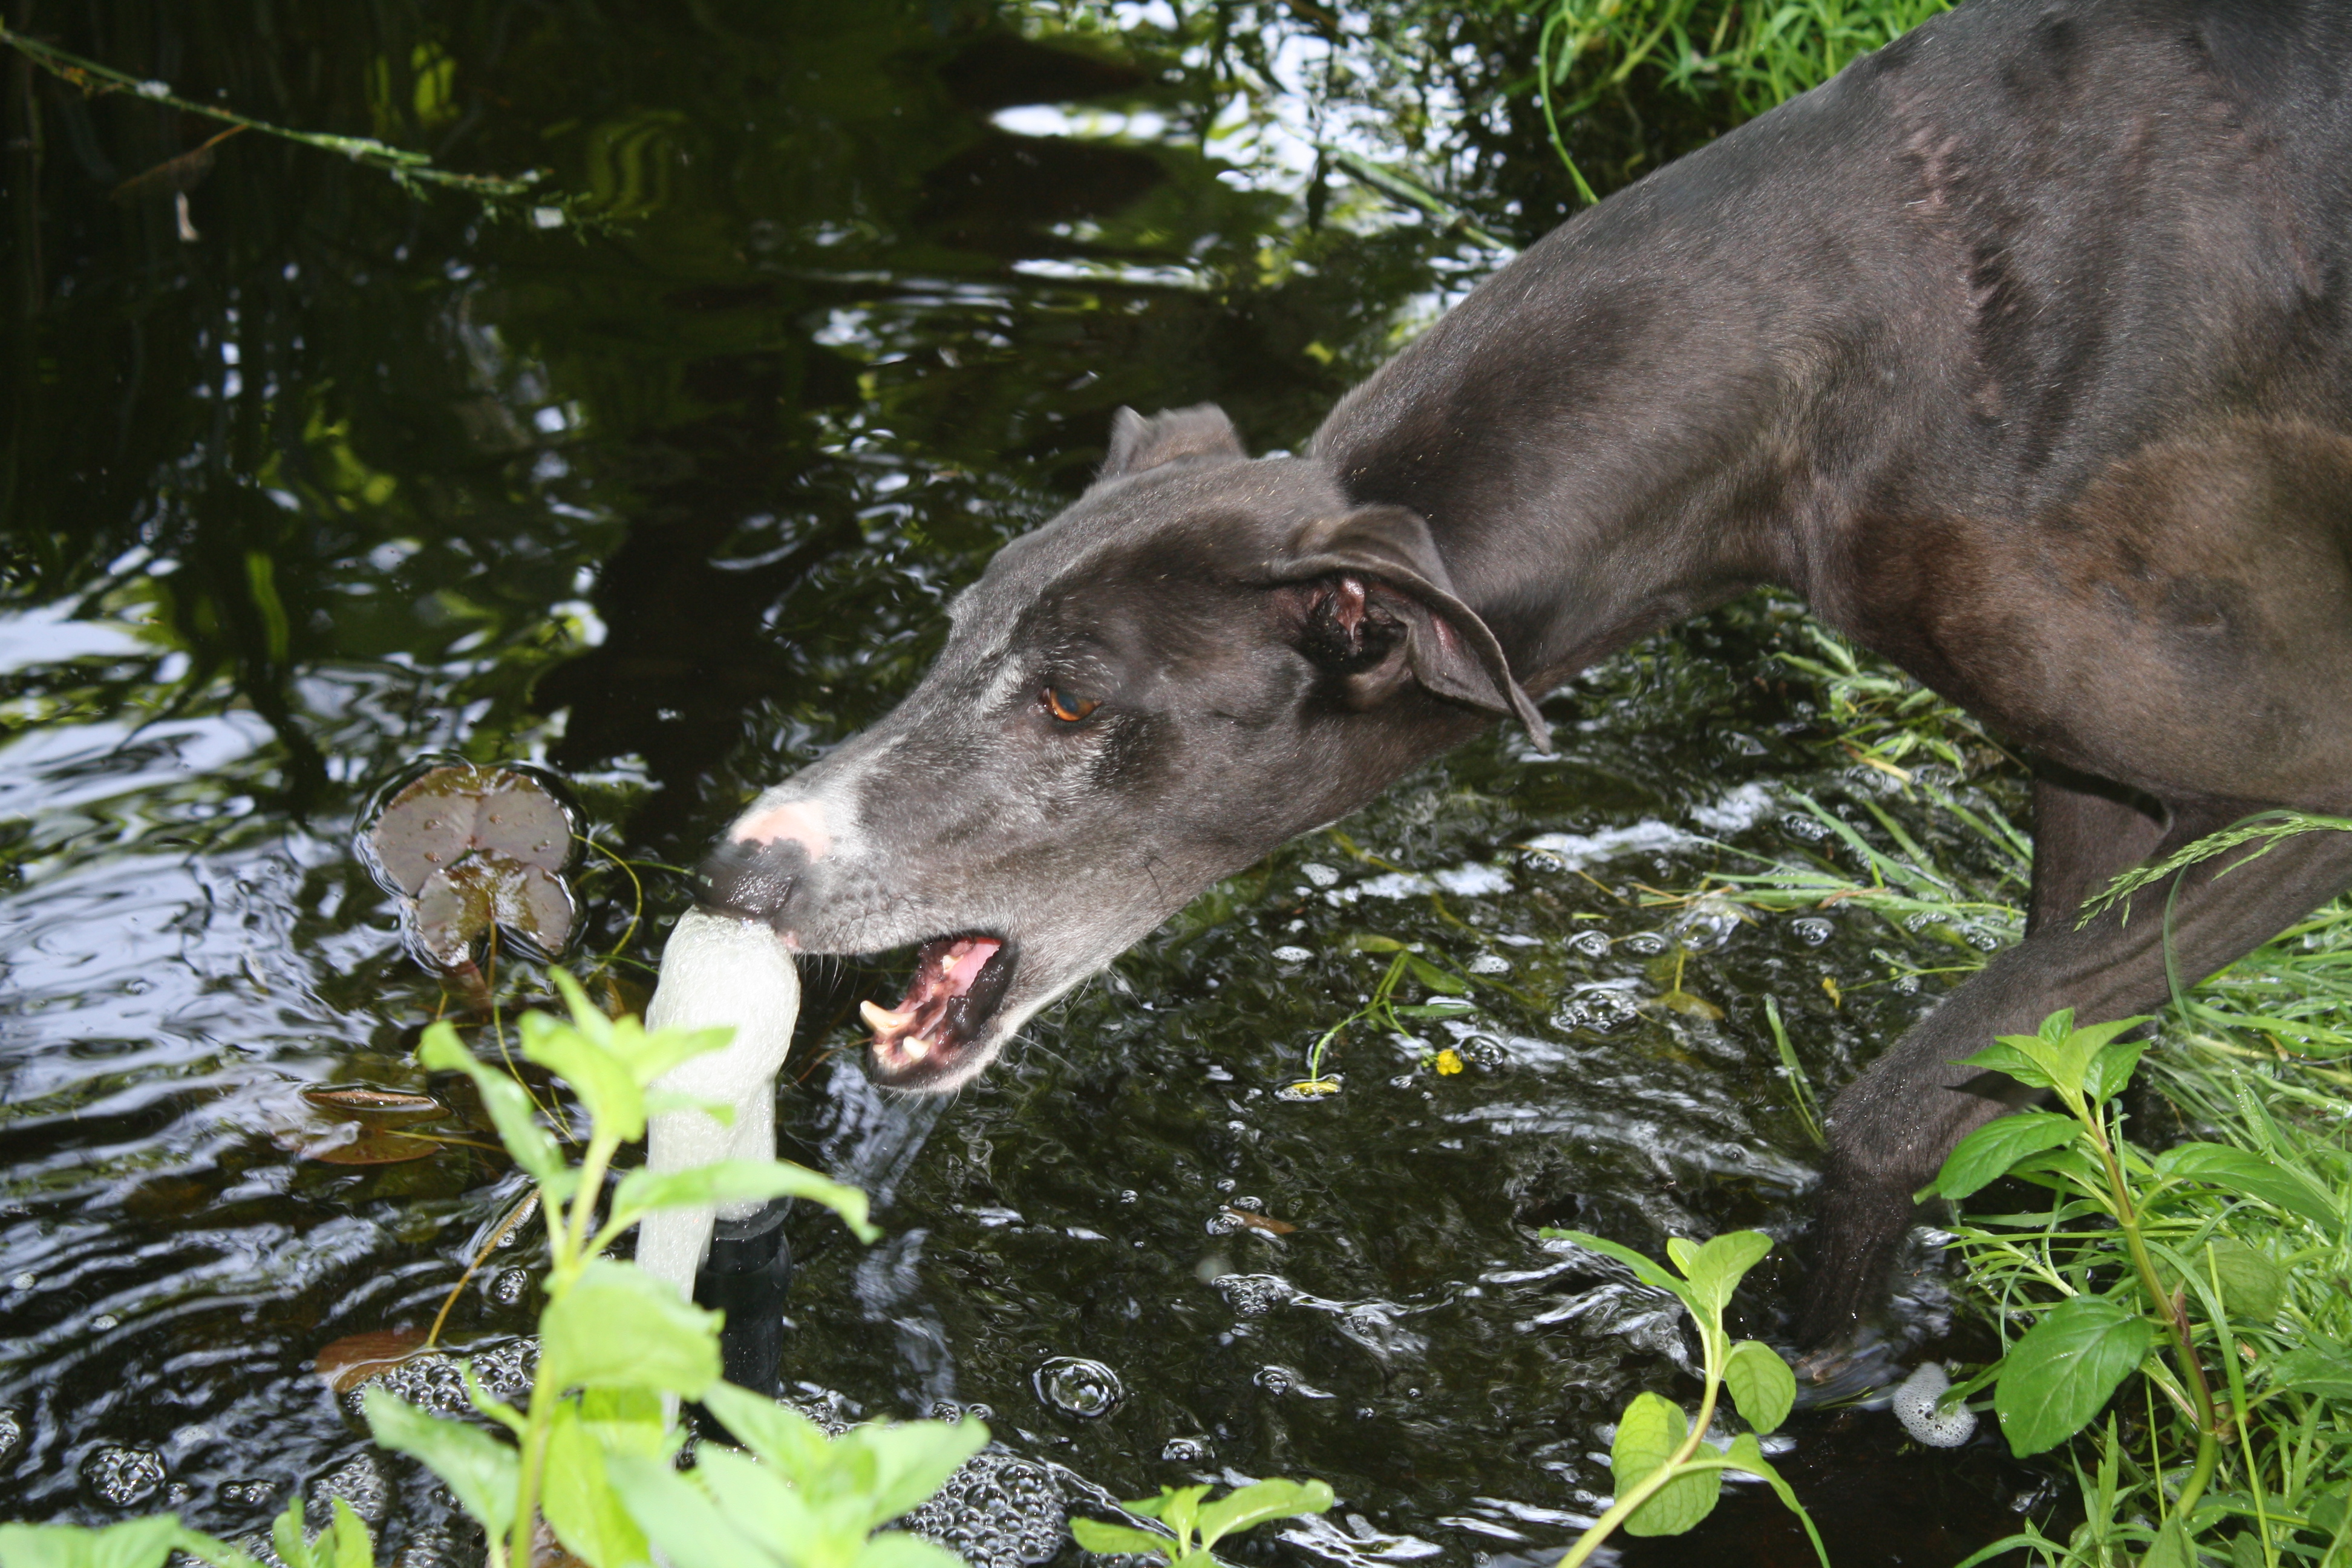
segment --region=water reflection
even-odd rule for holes
[[[578,956],[617,951],[623,989],[644,979],[700,841],[745,796],[885,710],[938,646],[944,601],[997,545],[1085,483],[1115,408],[1221,400],[1260,447],[1296,447],[1344,387],[1495,260],[1491,246],[1347,178],[1333,148],[1416,166],[1488,231],[1525,239],[1560,216],[1566,191],[1526,105],[1495,94],[1526,68],[1513,17],[1424,18],[1429,72],[1405,73],[1364,16],[1311,6],[1087,7],[953,3],[341,6],[267,0],[235,31],[151,0],[103,0],[37,20],[64,46],[285,122],[385,135],[466,168],[549,168],[614,224],[587,235],[508,223],[256,135],[224,143],[181,235],[169,204],[114,205],[106,192],[209,133],[144,103],[10,75],[10,282],[0,655],[0,1515],[110,1519],[142,1487],[210,1531],[250,1530],[296,1486],[375,1485],[391,1539],[431,1558],[457,1551],[419,1472],[371,1454],[311,1359],[341,1336],[427,1323],[519,1194],[502,1161],[471,1149],[381,1168],[301,1162],[271,1137],[316,1083],[428,1089],[409,1054],[425,1020],[475,1002],[417,970],[349,834],[371,795],[428,752],[544,764],[570,779],[590,832],[646,885],[593,854],[577,863]],[[1024,1501],[1005,1560],[1038,1553],[1045,1489],[1136,1496],[1213,1467],[1328,1478],[1347,1502],[1288,1550],[1384,1562],[1563,1540],[1605,1484],[1591,1434],[1636,1386],[1673,1387],[1678,1342],[1601,1279],[1551,1269],[1533,1227],[1566,1222],[1654,1248],[1667,1230],[1795,1226],[1811,1159],[1759,1016],[1769,990],[1825,1085],[1924,1001],[1877,991],[1842,1007],[1817,983],[1875,975],[1877,933],[1838,917],[1682,942],[1639,889],[1690,885],[1735,842],[1770,847],[1792,788],[1847,788],[1763,675],[1787,610],[1751,603],[1620,658],[1550,704],[1575,745],[1551,762],[1493,741],[1412,779],[1364,816],[1215,889],[954,1101],[883,1100],[856,1070],[849,1009],[882,983],[857,963],[813,972],[780,1125],[794,1151],[873,1190],[890,1240],[868,1252],[813,1215],[788,1222],[802,1269],[772,1352],[785,1380],[899,1415],[979,1399],[1016,1450],[969,1488]],[[1496,985],[1469,1021],[1339,1042],[1342,1095],[1288,1102],[1307,1047],[1378,979],[1360,934],[1407,941]],[[530,1321],[510,1252],[468,1280],[450,1318],[453,1343],[507,1345]],[[1076,1414],[1039,1393],[1041,1366],[1112,1368],[1124,1396]],[[1965,1539],[2011,1479],[1944,1464],[1944,1514]],[[1672,109],[1609,130],[1616,166],[1706,127]],[[1711,1019],[1655,1006],[1675,946]],[[1829,1470],[1888,1439],[1809,1428]],[[531,965],[505,955],[509,994],[533,989]],[[1234,1280],[1280,1281],[1255,1312]]]

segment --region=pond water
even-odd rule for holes
[[[100,1521],[169,1505],[215,1533],[253,1530],[299,1485],[357,1489],[415,1563],[466,1557],[422,1478],[370,1450],[312,1361],[343,1336],[426,1324],[521,1191],[502,1157],[470,1147],[375,1167],[305,1159],[306,1088],[447,1092],[410,1059],[422,1025],[478,997],[418,966],[352,836],[378,792],[432,755],[535,764],[564,781],[596,850],[572,866],[583,928],[563,957],[642,992],[698,847],[747,797],[883,712],[940,643],[944,598],[1086,482],[1115,409],[1221,401],[1259,449],[1296,447],[1350,381],[1566,208],[1567,184],[1528,108],[1496,96],[1525,71],[1523,28],[1474,16],[1397,28],[1314,7],[1023,6],[967,0],[353,6],[273,0],[226,15],[131,0],[14,14],[66,47],[284,123],[387,136],[471,170],[543,168],[580,202],[562,223],[404,193],[377,172],[249,132],[222,144],[184,202],[121,183],[196,145],[213,128],[125,93],[92,100],[11,59],[6,594],[0,636],[0,1518]],[[1548,700],[1559,757],[1493,735],[1204,897],[951,1100],[886,1100],[858,1073],[855,1004],[898,994],[908,955],[815,967],[779,1112],[788,1152],[872,1189],[888,1237],[871,1250],[799,1214],[781,1374],[868,1415],[983,1405],[1010,1452],[1122,1498],[1192,1477],[1320,1476],[1341,1507],[1234,1555],[1334,1563],[1549,1562],[1607,1494],[1606,1423],[1642,1387],[1688,1395],[1685,1342],[1656,1300],[1538,1237],[1568,1224],[1643,1247],[1737,1226],[1799,1237],[1816,1166],[1762,1011],[1773,996],[1824,1096],[1933,999],[1932,950],[1848,910],[1757,915],[1643,900],[1817,837],[1798,798],[1879,804],[1989,888],[2001,872],[1895,781],[1835,748],[1780,653],[1802,644],[1794,606],[1757,599],[1628,652]],[[1917,1451],[1882,1409],[1801,1415],[1778,1447],[1843,1563],[1950,1562],[2011,1527],[2045,1485],[1993,1447]],[[1372,989],[1387,938],[1475,979],[1475,1011],[1406,1038],[1353,1029],[1335,1044],[1336,1097],[1286,1100],[1310,1044]],[[1739,1487],[1698,1537],[1628,1546],[1629,1563],[1810,1562],[1769,1496]],[[446,1334],[459,1347],[507,1344],[530,1323],[528,1228],[460,1291]],[[1700,114],[1626,103],[1617,177],[1707,131]],[[1775,1333],[1795,1279],[1784,1244],[1742,1297],[1743,1331]],[[1906,1296],[1912,1357],[1949,1347],[1932,1269]],[[1410,172],[1448,195],[1425,210],[1349,176],[1350,156]],[[502,1009],[545,991],[533,963],[510,954],[493,976]],[[1997,768],[1967,786],[1982,805],[2017,807],[2017,784]]]

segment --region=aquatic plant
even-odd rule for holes
[[[1106,1555],[1138,1553],[1158,1556],[1170,1568],[1213,1568],[1213,1548],[1224,1537],[1273,1521],[1327,1510],[1336,1501],[1331,1489],[1321,1480],[1297,1481],[1275,1478],[1236,1489],[1213,1503],[1204,1503],[1210,1486],[1164,1487],[1158,1497],[1120,1504],[1129,1512],[1160,1521],[1171,1533],[1165,1536],[1127,1526],[1084,1519],[1071,1521],[1072,1537],[1087,1551]]]
[[[733,1160],[678,1172],[632,1171],[605,1191],[614,1155],[644,1134],[648,1114],[677,1108],[677,1099],[648,1088],[665,1071],[727,1044],[730,1030],[646,1030],[635,1018],[607,1019],[570,976],[556,973],[571,1016],[527,1013],[520,1025],[524,1057],[568,1081],[592,1124],[579,1163],[569,1163],[520,1082],[477,1059],[446,1023],[427,1030],[418,1056],[425,1067],[462,1073],[472,1082],[510,1156],[533,1178],[547,1223],[549,1266],[532,1387],[522,1409],[495,1399],[466,1368],[467,1391],[477,1411],[507,1436],[417,1409],[378,1387],[365,1392],[363,1411],[378,1444],[422,1459],[487,1532],[489,1568],[533,1562],[541,1521],[563,1550],[594,1568],[635,1568],[659,1554],[680,1568],[955,1568],[944,1547],[879,1528],[925,1501],[988,1437],[979,1421],[867,1424],[835,1437],[793,1409],[720,1381],[719,1315],[688,1305],[674,1289],[603,1253],[646,1215],[678,1207],[794,1196],[831,1209],[864,1240],[876,1239],[865,1194],[789,1163]],[[58,1525],[0,1527],[0,1568],[158,1568],[174,1549],[222,1568],[257,1568],[249,1555],[164,1515],[96,1529]],[[299,1495],[275,1524],[272,1545],[288,1568],[372,1568],[374,1549],[362,1521],[341,1501],[318,1541],[305,1539]],[[685,1437],[665,1404],[697,1400],[747,1451],[702,1443],[689,1472],[675,1468]]]
[[[1723,1326],[1723,1315],[1740,1279],[1770,1250],[1770,1238],[1757,1231],[1729,1232],[1699,1245],[1679,1237],[1667,1240],[1668,1256],[1680,1278],[1630,1247],[1578,1231],[1547,1228],[1541,1235],[1572,1243],[1621,1262],[1643,1284],[1678,1299],[1697,1327],[1703,1352],[1701,1398],[1695,1416],[1656,1393],[1636,1394],[1620,1420],[1609,1456],[1617,1491],[1610,1506],[1570,1548],[1559,1568],[1579,1568],[1618,1529],[1637,1536],[1684,1534],[1712,1512],[1726,1468],[1753,1475],[1765,1480],[1802,1524],[1825,1568],[1829,1559],[1814,1523],[1789,1485],[1763,1456],[1759,1440],[1785,1421],[1794,1403],[1794,1374],[1775,1351],[1759,1341],[1731,1342]],[[1736,1409],[1753,1430],[1738,1434],[1718,1451],[1706,1443],[1720,1395],[1727,1388]]]

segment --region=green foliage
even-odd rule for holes
[[[1791,1489],[1763,1456],[1757,1436],[1776,1430],[1792,1407],[1796,1387],[1792,1372],[1769,1347],[1757,1341],[1731,1342],[1722,1318],[1741,1279],[1769,1251],[1770,1239],[1758,1231],[1729,1232],[1702,1244],[1670,1237],[1666,1247],[1675,1273],[1617,1242],[1575,1231],[1546,1229],[1544,1237],[1568,1240],[1622,1263],[1641,1283],[1679,1299],[1698,1329],[1704,1354],[1702,1395],[1695,1421],[1673,1402],[1645,1391],[1628,1405],[1611,1450],[1616,1499],[1564,1557],[1559,1568],[1578,1568],[1618,1529],[1635,1536],[1681,1534],[1706,1518],[1718,1498],[1725,1468],[1759,1476],[1801,1521],[1826,1568],[1828,1560],[1814,1525]],[[1704,1437],[1716,1411],[1719,1392],[1728,1390],[1737,1412],[1754,1430],[1739,1434],[1720,1453],[1704,1449]]]
[[[2014,1378],[1993,1402],[2012,1445],[2057,1448],[2079,1481],[2081,1522],[2061,1542],[2031,1524],[1979,1557],[2027,1547],[2042,1563],[2191,1563],[2193,1549],[2226,1552],[2234,1564],[2319,1562],[2352,1568],[2342,1497],[2352,1489],[2352,1361],[2334,1347],[2352,1341],[2352,1296],[2344,1291],[2352,1167],[2340,1131],[2352,1101],[2352,900],[2341,900],[2299,921],[2246,959],[2171,1000],[2157,1046],[2056,1016],[2033,1036],[1994,1043],[1974,1059],[2038,1085],[2068,1082],[2080,1104],[1998,1118],[1962,1141],[1922,1195],[1969,1201],[1955,1244],[1980,1310],[2002,1333],[2011,1355],[1961,1385],[1961,1395]],[[1807,628],[1819,656],[1779,654],[1776,661],[1814,683],[1809,697],[1843,731],[1826,744],[1899,784],[1911,810],[1854,794],[1853,820],[1799,796],[1838,860],[1809,854],[1726,878],[1715,895],[1748,907],[1797,911],[1834,904],[1883,921],[1888,978],[1967,973],[2021,932],[2030,843],[1976,791],[1964,797],[1909,770],[1920,759],[1968,773],[2000,755],[1964,715],[1826,633]],[[2095,908],[2145,891],[2200,859],[2336,824],[2272,815],[2249,820],[2108,889]],[[2138,1073],[2202,1136],[2153,1155],[2126,1141],[2113,1099]],[[1995,1216],[1974,1208],[2004,1174],[2050,1191],[2043,1211]],[[1931,857],[1923,814],[1974,840],[1990,873]],[[2178,1302],[2212,1404],[2205,1420],[2159,1299]],[[2150,1290],[2116,1215],[2119,1177],[2149,1264]],[[2090,1396],[2122,1384],[2103,1426]],[[2137,1366],[2114,1369],[2145,1332]],[[2060,1402],[2035,1408],[2036,1386]],[[2112,1173],[2093,1129],[2116,1158]]]
[[[1224,1537],[1270,1521],[1328,1510],[1336,1500],[1329,1486],[1319,1480],[1296,1481],[1276,1478],[1239,1488],[1212,1504],[1202,1502],[1211,1489],[1205,1485],[1163,1489],[1158,1497],[1121,1504],[1130,1513],[1160,1521],[1171,1533],[1165,1535],[1083,1518],[1071,1521],[1072,1536],[1087,1551],[1104,1554],[1149,1553],[1160,1556],[1171,1568],[1213,1568],[1213,1548]]]
[[[1546,0],[1537,51],[1538,90],[1555,148],[1587,202],[1596,199],[1563,139],[1562,125],[1622,89],[1639,74],[1696,100],[1727,96],[1738,118],[1750,118],[1828,79],[1853,58],[1882,46],[1948,6],[1948,0],[1789,0],[1771,5],[1741,5],[1730,0]]]
[[[524,1054],[570,1082],[590,1119],[584,1155],[572,1166],[514,1078],[478,1061],[446,1023],[426,1031],[419,1059],[471,1079],[512,1157],[537,1180],[549,1230],[548,1301],[540,1317],[540,1359],[525,1409],[492,1399],[466,1369],[467,1389],[477,1409],[506,1435],[416,1409],[377,1387],[366,1391],[362,1408],[376,1442],[427,1464],[488,1534],[489,1568],[530,1562],[533,1523],[542,1518],[565,1549],[591,1568],[645,1568],[656,1549],[681,1568],[956,1568],[943,1548],[879,1528],[921,1503],[988,1439],[979,1422],[868,1425],[835,1438],[797,1412],[720,1381],[719,1315],[693,1308],[667,1285],[601,1253],[636,1220],[661,1208],[789,1194],[831,1208],[864,1239],[874,1238],[865,1194],[792,1164],[738,1162],[655,1177],[640,1171],[619,1182],[602,1226],[596,1216],[613,1157],[664,1101],[651,1082],[681,1062],[727,1044],[728,1030],[646,1032],[635,1018],[606,1019],[567,975],[557,974],[571,1016],[524,1016]],[[174,1548],[222,1568],[256,1568],[244,1554],[163,1516],[95,1530],[67,1526],[0,1526],[0,1568],[158,1568]],[[373,1568],[373,1548],[362,1521],[340,1500],[327,1530],[306,1539],[299,1497],[275,1523],[272,1545],[289,1568]],[[683,1438],[669,1412],[675,1398],[699,1399],[747,1451],[705,1444],[689,1473],[674,1468]]]
[[[1994,1384],[1994,1406],[2012,1451],[2023,1457],[2076,1439],[2099,1450],[2084,1489],[2087,1521],[2063,1545],[2032,1527],[2000,1545],[2035,1547],[2047,1562],[2105,1563],[2118,1545],[2142,1549],[2144,1563],[2197,1564],[2201,1542],[2227,1548],[2233,1563],[2277,1563],[2291,1555],[2335,1563],[2344,1547],[2340,1515],[2330,1524],[2320,1506],[2352,1473],[2352,1369],[2329,1344],[2349,1319],[2337,1291],[2345,1238],[2344,1192],[2352,1170],[2335,1145],[2298,1141],[2252,1102],[2270,1151],[2197,1140],[2152,1156],[2126,1139],[2115,1098],[2141,1062],[2145,1046],[2120,1038],[2137,1018],[2081,1027],[2063,1010],[2032,1035],[2007,1037],[1968,1060],[2052,1092],[2065,1110],[1997,1120],[1961,1142],[1922,1196],[1972,1197],[2004,1174],[2052,1189],[2050,1214],[1968,1216],[1956,1244],[2001,1305],[2000,1325],[2026,1324],[2000,1359],[1967,1386]],[[2099,1429],[2095,1420],[2136,1373],[2166,1413],[2132,1453],[2114,1415]],[[2128,1420],[2135,1401],[2116,1401]]]

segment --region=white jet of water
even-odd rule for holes
[[[656,1081],[654,1088],[734,1107],[731,1125],[698,1110],[667,1111],[649,1118],[647,1167],[657,1172],[677,1171],[730,1159],[768,1162],[776,1158],[773,1120],[776,1079],[787,1054],[799,1005],[799,984],[793,959],[772,930],[763,924],[696,910],[680,917],[665,949],[657,987],[645,1016],[647,1029],[731,1026],[737,1031],[728,1047],[690,1059]],[[756,1202],[665,1211],[648,1216],[640,1224],[636,1264],[691,1299],[694,1279],[708,1252],[716,1218],[748,1219],[762,1206]]]

